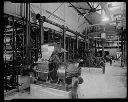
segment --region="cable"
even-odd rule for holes
[[[53,14],[61,7],[63,3],[54,11],[51,15],[50,14],[48,18]]]
[[[30,7],[34,14],[35,13],[36,14],[32,7],[31,3],[30,6]]]

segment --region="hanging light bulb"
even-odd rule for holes
[[[103,9],[101,13],[102,15],[102,21],[104,22],[108,22],[109,20],[109,19],[106,15]]]
[[[105,16],[104,16],[102,20],[103,21],[109,21],[109,18]]]

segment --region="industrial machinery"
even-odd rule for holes
[[[83,80],[81,76],[80,78],[81,72],[81,67],[79,67],[79,62],[80,64],[81,60],[74,61],[62,62],[61,63],[60,58],[63,52],[66,52],[66,50],[61,48],[55,43],[51,43],[49,44],[45,44],[41,45],[42,58],[39,54],[39,58],[38,60],[32,68],[33,70],[33,75],[32,79],[34,79],[34,81],[33,82],[38,85],[46,85],[48,87],[54,88],[60,90],[67,91],[71,93],[71,98],[77,98],[77,91],[78,84],[82,84]],[[76,91],[74,91],[75,89]]]
[[[30,24],[30,34],[31,35],[27,36],[26,31],[26,23],[24,19],[19,17],[16,17],[12,15],[6,14],[4,14],[4,46],[3,50],[4,68],[4,90],[5,94],[8,94],[9,92],[17,90],[22,89],[23,86],[24,85],[19,82],[19,79],[22,79],[18,76],[30,77],[24,72],[28,72],[25,69],[29,68],[27,66],[32,63],[36,60],[37,60],[38,56],[39,55],[37,55],[40,49],[39,43],[40,43],[39,39],[38,28],[39,27],[34,24]],[[28,44],[27,45],[28,38],[30,39],[30,43]],[[29,55],[29,56],[27,55],[28,53]],[[30,58],[29,59],[29,60],[26,59]],[[25,74],[27,75],[22,75]],[[27,47],[28,46],[30,47]]]
[[[83,62],[85,67],[94,68],[101,68],[102,70],[103,75],[105,72],[105,59],[104,61],[103,57],[96,55],[98,56],[94,56],[94,55],[93,51],[89,50],[86,50],[85,53],[85,57]]]

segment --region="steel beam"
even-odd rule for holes
[[[92,25],[92,22],[89,21],[84,15],[84,14],[79,11],[78,8],[77,8],[72,4],[69,2],[72,7],[81,15],[88,21],[88,23]]]
[[[92,7],[89,2],[86,3],[89,5],[90,9],[92,9]]]

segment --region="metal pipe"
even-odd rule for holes
[[[50,30],[48,30],[48,43],[50,43]]]
[[[74,43],[74,38],[73,41],[73,58],[74,60],[75,52],[75,50],[74,52],[75,48]]]
[[[63,24],[63,48],[66,49],[65,38],[66,29],[65,28]],[[66,53],[64,51],[64,55],[63,59],[64,63],[66,58]]]
[[[68,41],[68,45],[67,43],[68,49],[68,61],[69,59],[69,37],[67,37]]]
[[[65,28],[65,30],[79,36],[83,38],[86,36],[84,35],[83,35],[70,29],[67,27],[59,24],[48,19],[44,16],[42,16],[39,14],[37,14],[36,17],[36,19],[40,20],[38,21],[43,21],[49,23],[62,29]]]
[[[78,36],[76,34],[76,54],[78,58]]]
[[[28,32],[29,44],[29,55],[28,53],[29,59],[29,63],[33,62],[32,61],[31,51],[30,42],[31,37],[30,34],[31,33],[30,28],[30,11],[31,13],[30,8],[30,3],[28,3],[28,15],[29,13],[28,18],[28,23],[29,29],[28,30],[29,34]]]
[[[102,39],[102,57],[104,61],[104,54],[105,56],[104,49],[104,40],[106,39]]]
[[[29,39],[28,34],[29,36],[29,32],[28,28],[29,30],[28,23],[28,3],[26,3],[26,55],[27,59],[26,62],[28,66],[28,49],[29,43]]]
[[[13,47],[13,60],[15,59],[15,55],[14,55],[15,53],[14,50],[15,52],[15,48],[14,44],[15,46],[14,40],[15,38],[14,33],[15,35],[14,31],[15,33],[14,26],[14,16],[13,18],[13,25],[12,23],[13,28],[12,41],[13,45],[12,49]],[[14,62],[13,65],[14,67]],[[5,34],[5,36],[6,36],[6,35]]]

